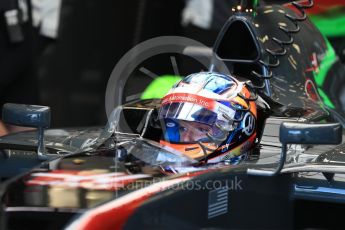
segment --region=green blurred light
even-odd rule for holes
[[[319,95],[320,95],[325,105],[332,109],[335,109],[335,107],[333,103],[331,101],[327,95],[322,89],[318,88]]]
[[[316,82],[318,87],[321,87],[324,83],[325,80],[328,72],[337,59],[337,57],[334,50],[332,46],[326,38],[325,38],[327,46],[327,49],[325,57],[323,59],[320,64],[318,73],[313,72],[314,74],[315,82]]]
[[[256,9],[258,5],[259,0],[253,0],[253,8]]]
[[[181,76],[171,75],[162,75],[151,82],[149,85],[144,91],[141,96],[141,99],[158,99],[164,97],[176,82],[182,79],[182,77]]]
[[[330,16],[315,15],[311,15],[310,18],[313,22],[319,29],[324,36],[330,37],[345,36],[345,15],[343,14],[338,14]]]

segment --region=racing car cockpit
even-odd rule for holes
[[[264,123],[257,118],[265,119],[268,115],[268,109],[266,104],[261,102],[245,83],[237,80],[233,76],[212,72],[201,72],[189,75],[174,85],[167,95],[160,100],[144,100],[133,104],[129,104],[119,107],[119,111],[111,116],[108,124],[109,128],[114,124],[107,136],[113,131],[116,137],[116,133],[126,133],[159,142],[162,148],[176,151],[186,157],[202,164],[209,163],[215,163],[238,164],[252,155],[261,137]]]

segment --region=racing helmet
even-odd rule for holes
[[[253,93],[245,82],[238,81],[232,76],[211,72],[202,72],[189,75],[174,85],[166,95],[162,99],[159,111],[159,119],[162,125],[163,137],[160,142],[163,146],[167,146],[179,151],[188,156],[194,159],[211,163],[216,163],[224,161],[232,164],[236,164],[245,159],[255,142],[256,136],[257,109]]]

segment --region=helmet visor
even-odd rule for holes
[[[164,139],[172,143],[185,143],[206,142],[210,142],[210,136],[218,138],[229,135],[223,131],[226,130],[230,130],[231,121],[226,119],[225,117],[200,105],[188,102],[172,102],[174,103],[169,103],[162,106],[159,114],[163,129],[164,135]]]
[[[174,102],[172,103],[166,104],[161,107],[160,114],[160,118],[163,119],[171,119],[189,121],[202,123],[208,125],[213,125],[217,119],[217,114],[214,112],[199,105],[187,102]]]

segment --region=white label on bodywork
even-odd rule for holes
[[[220,215],[224,214],[228,212],[228,189],[227,187],[223,187],[211,191],[209,192],[208,203],[208,219],[210,219]]]

